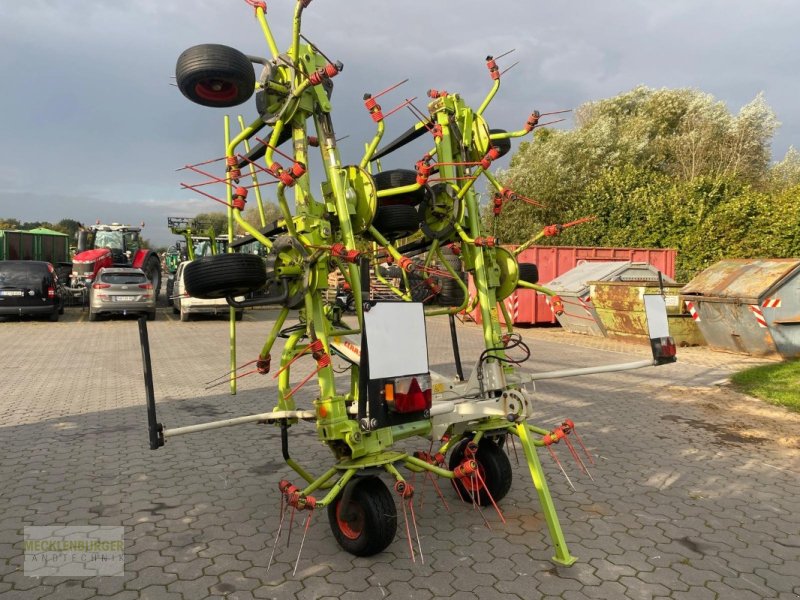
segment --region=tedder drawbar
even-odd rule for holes
[[[224,171],[215,176],[213,160],[186,168],[204,181],[182,185],[228,206],[230,240],[236,223],[263,246],[261,255],[229,252],[196,259],[185,270],[187,292],[199,298],[226,298],[231,306],[231,391],[235,393],[236,373],[234,309],[267,303],[281,308],[252,369],[263,374],[271,370],[271,352],[278,337],[285,340],[279,360],[277,402],[262,413],[171,429],[157,421],[145,323],[140,320],[151,448],[156,449],[174,436],[246,423],[270,423],[279,430],[286,461],[302,481],[280,483],[281,521],[288,510],[312,512],[325,506],[334,537],[344,550],[362,557],[382,552],[393,540],[397,530],[397,507],[381,475],[391,480],[404,514],[413,513],[414,487],[400,469],[450,480],[463,500],[496,510],[511,486],[512,470],[505,448],[506,438],[519,439],[541,505],[558,565],[571,565],[576,559],[569,552],[536,449],[563,442],[583,469],[577,446],[591,458],[570,420],[551,430],[529,423],[534,411],[531,381],[645,367],[675,361],[675,346],[669,335],[662,296],[646,296],[653,358],[630,363],[527,374],[518,367],[531,353],[514,329],[504,301],[520,286],[555,296],[537,281],[536,265],[522,263],[483,227],[476,182],[482,179],[494,196],[489,211],[497,215],[505,203],[527,200],[502,184],[490,171],[491,163],[510,150],[510,139],[525,136],[541,126],[542,114],[535,110],[517,132],[490,128],[483,114],[500,88],[501,72],[495,57],[486,57],[490,90],[476,109],[456,93],[430,89],[426,112],[407,99],[396,109],[384,112],[377,99],[385,92],[364,95],[364,107],[377,128],[358,164],[342,164],[331,114],[332,81],[343,69],[301,34],[302,17],[312,0],[297,0],[289,49],[281,53],[268,23],[265,2],[248,0],[266,39],[269,57],[246,55],[231,47],[207,44],[186,49],[176,63],[178,89],[193,102],[214,108],[240,105],[254,94],[258,114],[249,125],[239,116],[240,132],[233,134],[226,116]],[[426,316],[449,315],[458,375],[455,380],[430,371],[427,352]],[[288,434],[302,421],[314,422],[318,437],[333,453],[330,467],[320,474],[288,456]],[[478,308],[484,346],[469,377],[462,376],[453,315]],[[291,366],[301,355],[314,358],[317,387],[312,406],[298,407],[295,391],[307,381],[291,383]],[[356,313],[351,324],[326,299],[329,275],[338,271],[355,297]],[[413,169],[373,170],[385,156],[417,139],[429,142]],[[414,114],[415,125],[379,150],[387,117],[405,106]],[[261,192],[271,184],[283,218],[271,225],[265,224]],[[308,168],[311,149],[319,150],[324,168],[320,193],[312,193]],[[258,205],[262,228],[252,226],[242,215],[251,191]],[[375,278],[394,295],[393,301],[371,301],[370,287]],[[409,438],[425,438],[427,451],[404,452],[394,443]],[[331,355],[341,357],[352,374],[346,384],[335,378]],[[550,235],[563,227],[551,225],[539,235]],[[558,297],[550,298],[554,310],[564,310]],[[412,558],[415,553],[407,518],[406,527]],[[475,293],[469,294],[466,274],[473,278]],[[290,312],[300,320],[286,327]],[[213,196],[214,183],[226,192]],[[243,303],[233,297],[251,294]],[[293,190],[294,208],[286,196]]]

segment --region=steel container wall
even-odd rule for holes
[[[644,262],[652,265],[669,277],[674,277],[677,251],[673,249],[579,247],[574,246],[532,246],[518,255],[519,262],[538,264],[540,282],[544,285],[584,262],[617,261]],[[515,324],[556,324],[557,320],[546,301],[546,297],[531,290],[519,288],[506,301],[506,305],[515,310],[513,314]],[[470,314],[475,321],[480,322],[480,311],[477,309]],[[474,286],[470,277],[470,293],[474,295]],[[514,250],[517,246],[505,246],[510,250]]]
[[[609,336],[644,342],[649,341],[649,337],[643,299],[644,295],[662,294],[662,286],[652,280],[644,281],[590,282],[592,297],[597,314]],[[705,341],[697,325],[681,303],[680,292],[684,285],[671,282],[663,285],[670,334],[679,346],[691,346],[704,345]]]
[[[683,300],[696,312],[698,325],[711,348],[721,350],[758,356],[780,356],[786,358],[800,358],[800,259],[730,259],[719,262],[704,271],[683,288]]]

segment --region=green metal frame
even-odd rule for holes
[[[301,42],[300,29],[305,2],[296,2],[290,48],[281,56],[261,4],[255,4],[255,15],[263,31],[273,64],[273,75],[265,89],[269,104],[277,107],[264,161],[270,169],[276,161],[274,148],[285,129],[292,132],[292,156],[295,164],[309,165],[309,123],[314,127],[325,172],[321,196],[312,194],[308,172],[298,177],[292,186],[279,181],[275,192],[287,231],[303,250],[291,247],[282,254],[281,275],[306,292],[300,312],[305,327],[289,335],[281,355],[275,415],[299,414],[291,384],[291,363],[314,343],[321,343],[324,353],[330,357],[332,338],[343,333],[342,326],[332,320],[324,298],[329,273],[342,263],[330,248],[340,243],[348,250],[359,250],[376,243],[401,266],[407,259],[371,225],[378,198],[418,190],[419,184],[375,192],[366,170],[384,132],[383,118],[376,120],[376,132],[358,166],[342,164],[331,117],[331,105],[322,86],[310,84],[309,76],[329,63],[313,44]],[[464,285],[447,261],[440,261],[466,292],[460,307],[426,307],[426,315],[453,314],[477,304],[481,314],[484,345],[510,382],[507,389],[521,388],[514,365],[498,360],[504,358],[504,337],[514,329],[507,314],[505,331],[498,320],[498,292],[508,296],[509,279],[519,273],[507,265],[510,254],[485,241],[479,199],[474,183],[481,176],[499,193],[506,191],[482,164],[490,148],[489,130],[482,115],[500,88],[499,76],[476,111],[456,93],[434,99],[428,106],[431,119],[441,133],[429,154],[439,167],[438,177],[450,185],[459,204],[451,241],[460,242],[463,261],[475,281],[476,297],[470,298]],[[331,364],[319,366],[316,375],[318,391],[313,407],[318,438],[330,447],[335,457],[334,466],[319,475],[290,458],[287,463],[308,483],[300,493],[304,498],[320,488],[331,488],[315,505],[322,506],[332,503],[349,480],[363,469],[380,467],[398,481],[404,481],[396,465],[453,480],[454,472],[391,448],[396,440],[431,435],[435,418],[373,430],[363,430],[349,409],[358,403],[358,365],[353,365],[349,389],[338,390]],[[524,418],[514,422],[493,412],[465,424],[453,421],[438,450],[444,453],[465,436],[513,434],[520,439],[555,551],[554,561],[564,566],[577,560],[569,553],[542,467],[536,453],[537,442],[530,434],[546,430],[529,426]],[[247,126],[239,117],[239,133],[232,132],[228,117],[224,118],[225,154],[230,160],[238,156],[264,124],[260,116]],[[229,236],[236,222],[270,251],[274,243],[246,221],[233,203],[235,183],[228,172]],[[356,298],[357,324],[347,330],[358,335],[363,327],[363,294],[358,265],[350,263],[341,270]],[[290,311],[284,307],[261,349],[260,358],[268,357]],[[236,326],[231,317],[231,393],[236,392]],[[427,261],[441,256],[439,240],[433,240]],[[292,213],[286,195],[287,187],[293,188],[295,209]],[[393,288],[399,299],[410,300],[409,293]]]

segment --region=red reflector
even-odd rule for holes
[[[138,287],[142,289],[153,289],[153,287],[151,283],[146,283],[142,284],[138,284],[140,285]]]
[[[673,337],[663,337],[661,338],[651,338],[651,346],[656,364],[663,364],[677,361],[676,360],[677,348]]]
[[[92,286],[93,289],[104,289],[109,288],[112,286],[110,284],[102,283],[94,283]]]
[[[394,411],[401,413],[419,412],[431,408],[432,402],[432,391],[430,388],[430,380],[428,376],[422,376],[395,380],[394,399]],[[422,389],[418,379],[422,379],[426,386],[426,389]]]

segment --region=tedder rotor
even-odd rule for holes
[[[563,442],[584,467],[576,448],[586,450],[569,418],[553,430],[532,424],[536,404],[531,383],[536,380],[639,368],[675,361],[675,347],[667,329],[663,297],[646,297],[654,358],[630,363],[533,374],[523,372],[519,365],[531,355],[502,302],[521,286],[555,296],[539,283],[535,265],[523,264],[483,228],[477,181],[491,190],[495,215],[506,202],[525,200],[492,175],[491,165],[510,149],[511,139],[526,136],[539,127],[541,114],[535,110],[515,132],[490,128],[483,114],[501,87],[501,72],[496,58],[486,57],[490,90],[475,109],[459,93],[431,90],[425,112],[407,100],[399,105],[415,112],[415,125],[380,149],[387,116],[377,99],[394,88],[364,95],[364,109],[377,128],[358,163],[348,164],[341,159],[331,112],[332,82],[344,69],[300,34],[303,14],[312,0],[297,1],[288,50],[280,52],[267,19],[265,2],[248,0],[267,41],[268,57],[251,56],[224,45],[202,45],[189,48],[178,58],[176,74],[179,90],[191,101],[209,107],[233,107],[255,96],[256,117],[235,133],[225,116],[225,154],[215,175],[213,160],[186,168],[204,181],[181,184],[227,206],[230,233],[237,222],[263,249],[264,256],[231,252],[198,258],[186,267],[186,287],[193,297],[227,299],[233,310],[260,304],[281,307],[253,369],[267,374],[276,340],[282,339],[276,401],[261,413],[182,427],[167,427],[158,422],[149,365],[146,324],[140,321],[145,360],[151,449],[178,435],[249,423],[268,423],[279,431],[286,461],[301,479],[279,483],[281,506],[308,513],[326,507],[333,535],[344,550],[363,557],[381,552],[395,539],[398,511],[387,478],[405,513],[415,489],[401,470],[451,480],[464,500],[498,509],[510,486],[513,472],[505,451],[507,438],[519,440],[545,519],[557,564],[573,564],[537,451]],[[444,377],[429,368],[425,320],[438,315],[449,319],[457,352],[453,315],[478,308],[484,346],[466,378],[456,351],[458,378]],[[315,425],[318,438],[333,453],[330,465],[321,472],[288,456],[289,434],[304,421]],[[247,201],[254,195],[263,215],[261,192],[272,188],[283,218],[259,228],[242,218]],[[330,274],[343,278],[356,301],[351,324],[325,300]],[[292,364],[304,355],[315,361],[313,403],[301,407],[296,391],[304,382],[291,382]],[[372,171],[393,152],[417,140],[427,143],[413,167]],[[311,151],[321,154],[321,191],[313,193],[308,163]],[[332,356],[347,363],[351,375],[345,384],[335,377]],[[395,443],[419,438],[426,451],[406,452]],[[234,350],[231,357],[230,390],[235,393],[237,363]],[[393,297],[374,300],[376,282]],[[213,195],[214,183],[225,192]],[[299,322],[286,326],[290,315]]]

